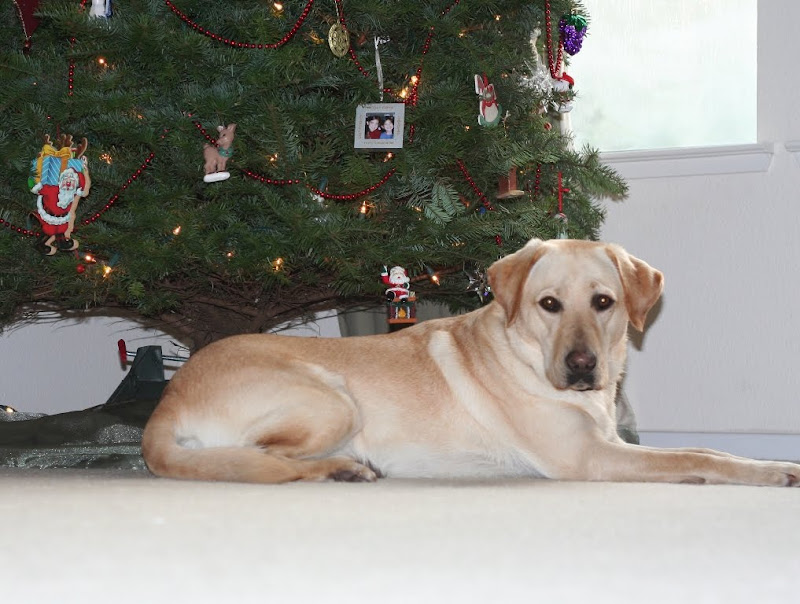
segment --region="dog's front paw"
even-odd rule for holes
[[[763,484],[770,486],[800,487],[800,465],[794,463],[774,462],[764,462],[760,468],[762,475],[759,481]]]
[[[794,487],[800,487],[800,465],[790,464],[794,467],[790,467],[788,471],[785,472],[786,480],[785,486]]]

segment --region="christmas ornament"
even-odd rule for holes
[[[230,173],[226,171],[226,164],[228,159],[232,156],[233,152],[232,144],[234,139],[236,123],[225,126],[218,126],[217,130],[220,134],[215,146],[209,145],[204,145],[204,153],[205,163],[204,167],[205,175],[203,180],[207,183],[216,182],[226,180],[230,177]]]
[[[557,111],[560,113],[568,113],[574,108],[573,100],[574,96],[572,90],[574,83],[574,79],[565,72],[561,76],[553,81],[554,98],[557,104]]]
[[[575,14],[564,15],[559,22],[559,30],[564,51],[571,55],[573,55],[580,51],[585,33],[587,29],[587,20],[582,16]]]
[[[568,74],[561,72],[561,58],[554,64],[548,38],[548,61],[551,65],[548,69],[538,52],[537,43],[540,32],[537,28],[532,34],[530,42],[535,60],[535,64],[526,63],[527,68],[530,72],[530,76],[522,77],[523,84],[532,90],[537,97],[541,98],[541,103],[537,110],[540,115],[548,114],[548,107],[552,101],[557,111],[562,114],[570,112],[573,108],[573,94],[574,79]],[[550,130],[553,125],[545,120],[543,126],[545,130]],[[562,131],[565,126],[562,122]]]
[[[79,146],[73,148],[72,135],[62,135],[57,145],[51,145],[50,136],[46,134],[41,152],[32,163],[29,184],[31,192],[37,195],[36,213],[35,217],[39,220],[43,234],[36,246],[47,255],[54,255],[58,250],[65,251],[77,250],[79,242],[71,238],[79,199],[88,195],[91,185],[87,160],[84,154],[88,146],[88,140],[84,138]]]
[[[409,290],[410,279],[404,267],[394,266],[389,271],[385,265],[381,274],[382,282],[390,287],[385,291],[387,302],[387,320],[390,325],[416,323],[416,295]]]
[[[568,219],[566,215],[562,213],[557,213],[554,217],[558,224],[558,232],[557,239],[569,239],[567,227],[568,223]]]
[[[406,104],[402,103],[370,103],[357,106],[356,111],[353,145],[355,149],[402,149],[404,144],[403,133]]]
[[[410,282],[407,272],[403,267],[395,266],[388,270],[385,265],[381,274],[381,278],[383,283],[390,286],[386,291],[387,300],[392,301],[396,301],[406,299],[410,296],[409,286]]]
[[[350,48],[349,31],[339,22],[333,24],[328,33],[328,44],[333,54],[338,57],[342,57],[346,55]]]
[[[27,54],[30,49],[32,35],[39,25],[39,20],[33,15],[37,10],[39,4],[39,0],[13,0],[17,10],[17,13],[21,22],[26,41],[23,51]]]
[[[526,193],[517,187],[517,168],[512,166],[506,176],[500,176],[498,184],[498,190],[497,199],[504,199],[522,196]]]
[[[465,273],[469,279],[469,283],[466,289],[469,292],[475,292],[478,296],[481,302],[485,302],[491,294],[491,288],[488,281],[488,277],[485,270],[475,270],[471,271],[465,270]]]
[[[530,41],[534,62],[526,61],[526,66],[530,75],[520,77],[522,84],[533,91],[536,96],[542,98],[542,103],[538,111],[540,114],[546,112],[547,104],[547,97],[551,95],[553,81],[549,71],[541,57],[538,51],[537,44],[538,38],[541,33],[539,29],[535,29],[531,35]]]
[[[90,16],[96,18],[107,18],[111,17],[113,13],[112,6],[112,0],[92,0],[90,12]]]
[[[479,125],[491,127],[496,125],[500,122],[502,109],[498,102],[493,84],[489,83],[487,76],[484,74],[483,76],[475,75],[475,93],[480,96],[479,105],[479,114],[478,121]]]

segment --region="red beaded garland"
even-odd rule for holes
[[[457,161],[458,166],[473,190],[478,196],[487,210],[492,211],[495,209],[474,181],[460,157]],[[495,236],[496,245],[500,246],[504,245],[502,238],[499,234]]]
[[[210,144],[216,145],[217,140],[209,135],[200,122],[194,120],[194,124],[199,131],[200,131]]]
[[[352,201],[369,194],[373,192],[385,184],[396,173],[396,168],[392,168],[376,183],[356,193],[346,194],[331,194],[323,191],[309,184],[305,185],[307,189],[325,199],[341,201]],[[248,170],[243,170],[244,175],[268,185],[279,186],[302,184],[300,179],[272,179]]]
[[[127,180],[125,184],[120,187],[119,191],[121,192],[127,189],[149,166],[156,154],[152,151],[141,165]],[[115,202],[119,200],[120,195],[117,193],[110,198],[101,210],[97,212],[92,216],[81,221],[81,224],[86,225],[93,223],[104,213],[112,207]]]
[[[75,65],[74,59],[70,58],[68,74],[68,96],[73,96],[74,81]],[[76,41],[75,37],[70,38],[70,49],[72,50]]]
[[[552,78],[557,79],[560,75],[561,66],[563,57],[563,45],[560,39],[559,41],[556,61],[553,60],[552,39],[551,16],[550,4],[549,0],[545,0],[545,19],[546,39],[548,59],[548,65]]]
[[[462,160],[459,158],[457,161],[458,166],[468,183],[481,201],[483,206],[490,211],[494,209],[490,201],[477,185],[471,176]]]
[[[0,219],[0,225],[1,225],[21,235],[40,237],[41,233],[25,229],[17,226],[1,218]]]
[[[169,0],[164,0],[168,8],[177,16],[188,25],[197,31],[214,40],[235,47],[253,49],[277,49],[284,45],[294,37],[309,14],[315,0],[308,0],[307,4],[298,19],[287,34],[276,43],[261,43],[257,44],[251,43],[241,42],[222,37],[199,25],[189,18],[186,14],[181,11]]]
[[[384,88],[383,93],[392,94],[409,106],[416,106],[418,99],[418,88],[421,80],[422,72],[422,62],[425,56],[430,50],[431,44],[435,29],[432,25],[423,46],[419,65],[416,71],[416,79],[408,96],[403,98],[400,93],[393,91],[389,88]],[[348,50],[349,57],[361,74],[368,78],[372,76],[361,64],[352,46]],[[347,30],[347,27],[342,8],[342,0],[335,0],[339,16],[339,21]],[[452,4],[447,7],[441,12],[441,16],[446,16],[455,6],[459,4],[460,0],[455,0]]]
[[[298,179],[274,179],[260,175],[254,172],[244,169],[243,173],[249,177],[259,181],[265,184],[277,186],[282,186],[299,184],[302,182]]]
[[[263,49],[273,49],[281,47],[293,38],[309,14],[314,0],[309,0],[297,21],[287,34],[278,43],[268,44],[255,44],[241,42],[224,38],[204,28],[192,20],[169,0],[164,0],[169,9],[184,22],[195,30],[212,39],[238,48]],[[411,92],[403,102],[414,107],[418,101],[418,89],[422,72],[421,58],[420,65],[416,71],[416,79]],[[369,73],[360,62],[352,46],[348,50],[349,57],[361,74],[366,77],[371,77]],[[422,53],[423,57],[429,52],[434,31],[432,26],[423,47]],[[342,0],[335,0],[339,17],[339,22],[347,28],[342,6]],[[460,3],[460,0],[455,0],[441,12],[441,17],[445,16]],[[398,98],[402,98],[400,94],[384,87],[383,93],[392,94]]]
[[[537,164],[536,176],[535,179],[533,195],[538,196],[540,192],[541,174],[541,164]]]
[[[459,4],[460,0],[455,0],[454,2],[443,10],[441,14],[442,16],[446,16],[449,12]]]

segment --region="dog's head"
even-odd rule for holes
[[[558,389],[601,390],[614,383],[622,371],[626,354],[627,330],[628,321],[641,332],[648,312],[660,296],[663,288],[663,274],[633,256],[617,245],[575,240],[532,240],[519,251],[503,258],[490,267],[488,273],[495,299],[505,314],[507,328],[515,330],[524,341],[541,351],[546,378]]]

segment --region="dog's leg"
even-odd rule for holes
[[[377,478],[376,472],[351,458],[335,456],[327,457],[351,439],[360,426],[355,408],[349,400],[344,404],[323,404],[318,398],[311,404],[293,404],[290,413],[276,421],[275,417],[267,417],[263,425],[256,424],[249,432],[248,439],[253,438],[265,457],[278,459],[283,466],[292,468],[296,475],[288,480],[306,480],[313,481],[329,479],[339,481],[362,482],[374,482]]]
[[[671,448],[665,450],[680,452],[699,453],[730,459],[736,459],[744,461],[754,461],[750,458],[739,456],[726,452],[707,448],[687,447],[681,447],[677,448]],[[660,450],[664,450],[666,449],[662,448],[643,446],[644,449]]]
[[[164,463],[155,462],[151,457],[148,461],[148,467],[154,474],[170,478],[200,480],[261,483],[282,483],[296,481],[320,481],[328,479],[354,481],[375,481],[377,476],[370,469],[349,458],[338,457],[315,460],[300,460],[273,455],[257,447],[216,447],[201,449],[185,449],[176,446],[169,454]]]
[[[524,437],[520,447],[534,469],[550,478],[568,480],[630,482],[679,482],[781,486],[800,486],[800,464],[752,460],[705,449],[663,449],[624,443],[619,439],[612,441],[606,437],[610,430],[603,430],[589,413],[575,405],[561,404],[557,406],[529,406],[517,417],[517,425]],[[544,425],[550,427],[545,433],[536,428]]]
[[[674,482],[732,484],[763,486],[800,486],[800,465],[791,463],[763,461],[739,458],[705,450],[677,450],[650,448],[633,445],[599,441],[586,447],[582,462],[573,466],[575,473],[568,478],[583,480],[639,482]]]
[[[302,480],[376,481],[376,473],[353,459],[336,455],[352,438],[360,428],[360,418],[355,404],[344,389],[308,380],[302,384],[289,385],[277,392],[272,385],[252,386],[232,404],[218,408],[189,406],[180,387],[171,384],[147,425],[142,442],[143,455],[150,471],[160,476],[190,479],[274,483]]]

